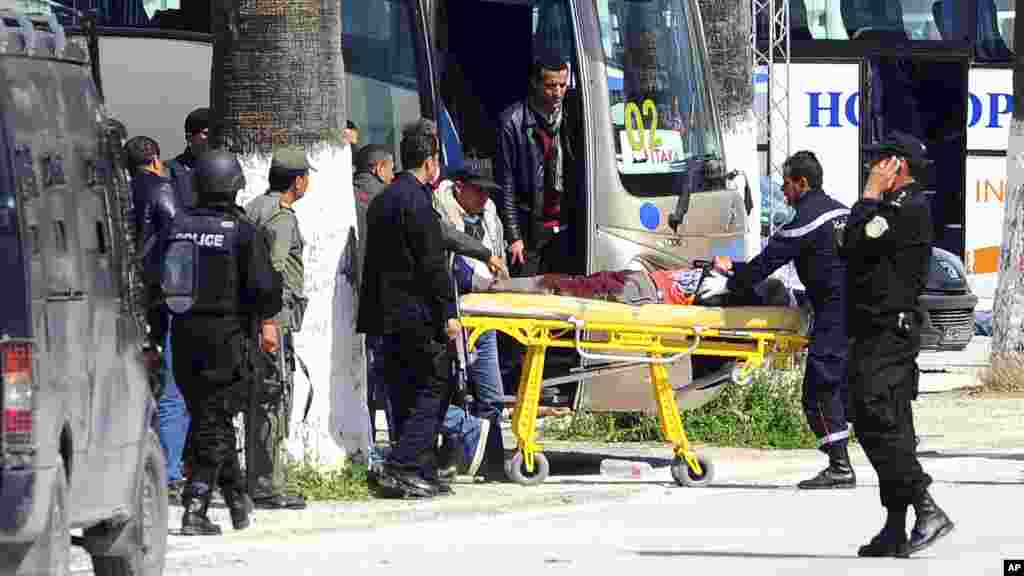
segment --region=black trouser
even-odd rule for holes
[[[919,328],[915,327],[908,331],[902,331],[894,327],[883,327],[869,334],[856,336],[851,350],[849,378],[851,419],[857,437],[879,478],[881,504],[887,508],[905,508],[919,498],[931,483],[931,477],[924,472],[916,455],[915,435],[911,402],[916,398],[918,389],[918,370],[916,359],[920,344]]]
[[[422,472],[424,477],[436,477],[435,446],[451,396],[451,390],[446,365],[448,359],[446,345],[409,333],[397,333],[382,336],[380,366],[388,388],[394,421],[393,426],[396,434],[388,460],[389,464],[405,472]]]
[[[217,485],[224,491],[245,492],[245,482],[240,467],[236,446],[236,434],[233,418],[237,411],[237,386],[243,375],[242,365],[245,337],[240,322],[213,317],[192,317],[176,317],[172,334],[173,370],[191,417],[187,448],[192,469],[188,481],[191,494],[201,494]]]

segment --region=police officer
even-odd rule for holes
[[[166,164],[169,177],[174,181],[180,204],[187,208],[195,206],[197,202],[196,193],[193,189],[193,172],[196,159],[204,153],[209,147],[209,108],[197,108],[188,114],[184,123],[184,134],[186,147],[184,151]]]
[[[214,485],[220,486],[235,529],[247,528],[251,503],[246,494],[235,445],[235,432],[232,420],[238,387],[250,380],[249,365],[255,342],[253,325],[281,311],[281,275],[271,267],[268,238],[235,205],[235,196],[245,183],[240,165],[232,153],[218,149],[199,156],[194,167],[198,206],[177,216],[163,240],[163,262],[157,263],[166,303],[174,315],[172,323],[173,369],[191,415],[192,472],[183,494],[182,532],[187,535],[219,535],[222,529],[207,518],[207,510]],[[154,262],[147,262],[147,270],[153,270]]]
[[[727,258],[716,258],[716,268],[731,275],[725,287],[731,293],[751,294],[755,286],[783,265],[795,261],[798,276],[807,289],[814,316],[803,386],[803,404],[808,423],[818,440],[819,449],[828,455],[829,465],[817,475],[798,484],[800,489],[853,488],[857,482],[848,457],[847,389],[845,376],[849,342],[845,317],[845,264],[837,253],[836,230],[841,228],[849,214],[849,210],[822,190],[822,167],[812,151],[799,151],[784,162],[783,192],[787,203],[795,208],[795,216],[772,237],[763,252],[746,264],[734,264]]]
[[[275,318],[265,321],[263,331],[279,331],[278,337],[281,345],[275,352],[282,389],[280,396],[258,404],[258,413],[253,416],[256,434],[255,452],[251,460],[249,486],[256,507],[263,509],[304,509],[307,503],[301,496],[286,494],[282,457],[289,424],[294,387],[294,361],[284,361],[285,357],[294,358],[293,334],[300,330],[305,307],[303,250],[304,242],[293,205],[304,197],[308,188],[310,164],[302,147],[279,147],[274,151],[269,172],[269,191],[246,204],[245,211],[254,223],[267,231],[272,241],[271,257],[273,265],[283,275],[283,309]]]
[[[852,420],[855,424],[857,437],[879,477],[881,504],[888,511],[885,526],[858,554],[869,557],[892,556],[903,557],[924,549],[953,530],[954,524],[934,502],[927,490],[932,480],[917,460],[911,402],[917,396],[918,370],[916,359],[920,346],[920,319],[917,305],[928,275],[933,229],[929,204],[917,179],[928,164],[926,147],[915,137],[894,131],[882,144],[865,149],[875,156],[862,198],[853,207],[843,237],[841,253],[848,263],[849,323],[852,339],[849,377]],[[908,541],[905,525],[908,506],[915,508],[915,524]]]

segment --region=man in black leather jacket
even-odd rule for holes
[[[173,377],[169,333],[169,314],[159,298],[159,287],[150,285],[147,289],[147,322],[150,328],[148,338],[152,369],[160,380],[155,427],[165,453],[170,496],[175,499],[183,484],[182,456],[190,419],[183,398]],[[145,261],[150,253],[157,249],[158,239],[181,210],[174,186],[161,162],[159,145],[150,137],[138,136],[126,141],[123,157],[131,176],[131,193],[134,223],[139,256]]]
[[[529,95],[525,100],[513,104],[501,113],[495,161],[495,178],[498,185],[493,197],[505,228],[505,235],[509,243],[510,267],[518,277],[545,272],[569,272],[573,270],[556,270],[556,247],[568,240],[565,233],[572,221],[576,200],[573,171],[575,161],[574,136],[575,118],[563,104],[568,87],[569,65],[566,60],[542,54],[534,63],[531,69]]]
[[[185,120],[184,129],[186,148],[183,152],[167,163],[168,176],[174,181],[179,203],[184,208],[196,207],[198,201],[192,186],[192,172],[196,159],[209,149],[209,108],[198,108],[189,113]]]

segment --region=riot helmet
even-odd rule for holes
[[[194,164],[194,182],[200,202],[207,203],[229,202],[234,203],[237,192],[245,187],[245,178],[240,164],[234,154],[225,150],[214,150],[203,153]]]

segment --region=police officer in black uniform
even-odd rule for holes
[[[917,459],[911,402],[917,397],[919,372],[916,360],[920,346],[919,297],[926,285],[933,237],[933,224],[928,201],[916,179],[928,164],[926,148],[917,138],[895,131],[882,144],[865,149],[875,156],[862,198],[853,207],[842,237],[841,255],[848,261],[848,319],[852,340],[849,377],[851,414],[859,441],[878,475],[882,506],[888,511],[884,528],[857,554],[868,557],[905,557],[926,548],[952,531],[954,524],[927,493],[931,480]],[[915,524],[908,540],[905,527],[907,510],[911,504],[915,510]]]
[[[183,494],[182,532],[187,535],[218,535],[222,530],[206,516],[213,487],[219,485],[236,530],[248,527],[251,506],[237,456],[233,416],[237,411],[237,390],[251,379],[250,367],[257,353],[255,326],[279,312],[282,307],[282,278],[272,267],[267,236],[250,221],[235,203],[236,194],[245,184],[241,167],[234,155],[221,149],[204,153],[195,163],[195,182],[198,204],[175,219],[163,241],[163,262],[158,263],[166,304],[174,315],[172,326],[173,369],[191,415],[190,446],[193,470]]]
[[[740,295],[752,295],[755,287],[777,269],[793,261],[800,279],[807,289],[814,316],[803,386],[803,404],[808,424],[818,440],[819,449],[828,456],[829,465],[817,475],[798,484],[800,489],[853,488],[857,482],[847,451],[848,440],[846,371],[849,343],[846,325],[846,268],[837,250],[836,230],[843,227],[850,210],[822,190],[823,170],[815,155],[809,151],[798,151],[784,162],[784,193],[786,200],[795,210],[795,216],[772,237],[763,251],[749,262],[732,264],[728,258],[716,258],[717,269],[731,275],[726,284],[728,291]]]

